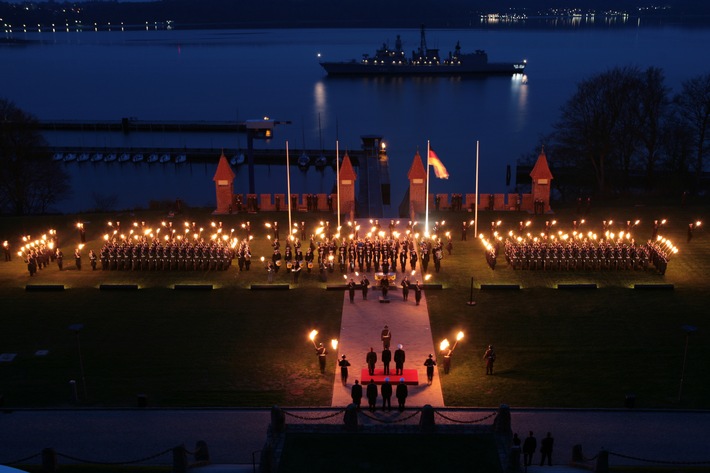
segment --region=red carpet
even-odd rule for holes
[[[385,378],[389,377],[390,384],[395,385],[400,382],[400,378],[404,378],[405,384],[410,385],[418,385],[418,371],[415,369],[403,369],[403,375],[395,375],[395,371],[394,367],[391,367],[389,375],[384,375],[383,368],[376,368],[374,374],[375,375],[370,375],[367,368],[362,369],[360,377],[361,384],[365,385],[369,383],[371,379],[374,379],[375,383],[379,385],[383,384]]]

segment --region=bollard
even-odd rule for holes
[[[207,443],[203,440],[201,440],[196,443],[195,454],[194,453],[195,462],[210,463],[210,457],[208,448]]]
[[[582,450],[582,446],[579,444],[577,444],[573,446],[572,455],[572,462],[576,463],[580,463],[584,462],[584,456]]]
[[[594,472],[597,473],[609,473],[608,457],[608,453],[605,449],[599,452],[597,457],[596,466]]]
[[[498,412],[493,423],[493,428],[495,433],[500,434],[506,434],[509,438],[512,436],[511,419],[510,409],[508,405],[504,404],[501,404],[498,410]]]
[[[358,420],[357,409],[356,404],[352,403],[347,406],[345,411],[344,418],[345,430],[350,431],[357,431],[358,425]]]
[[[276,435],[282,433],[285,428],[285,415],[281,409],[277,406],[273,406],[271,409],[271,420],[272,434]]]
[[[72,394],[72,398],[74,403],[78,403],[79,399],[78,398],[78,394],[77,390],[76,381],[72,379],[72,380],[69,381],[70,389]]]
[[[137,407],[142,408],[148,407],[147,406],[147,396],[144,394],[138,394],[137,397]]]
[[[429,433],[434,431],[436,427],[434,412],[433,407],[429,404],[425,404],[422,408],[420,420],[419,425],[421,431],[424,432]]]
[[[173,466],[172,473],[187,473],[188,465],[187,457],[187,453],[184,445],[179,445],[181,446],[174,447],[172,451],[173,455]]]
[[[56,451],[52,448],[44,448],[41,453],[42,465],[42,473],[56,473],[58,470]]]

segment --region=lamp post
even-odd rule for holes
[[[85,327],[80,323],[75,324],[71,324],[68,328],[75,333],[76,337],[77,344],[78,358],[79,356],[80,373],[82,382],[84,397],[84,401],[88,400],[87,387],[85,379],[84,366],[82,353],[80,341],[80,331]]]
[[[684,325],[680,328],[685,332],[686,336],[685,343],[683,360],[682,369],[679,388],[678,398],[678,402],[681,401],[683,385],[686,367],[687,355],[689,340],[689,336],[696,331],[697,331],[697,327],[689,325]]]

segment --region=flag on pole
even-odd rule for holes
[[[445,167],[435,152],[430,147],[429,152],[429,165],[433,166],[435,175],[437,178],[444,179],[449,179],[449,174]]]

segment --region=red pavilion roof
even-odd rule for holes
[[[235,175],[231,168],[223,152],[220,157],[216,172],[213,178],[213,181],[226,180],[230,182],[234,180]]]
[[[341,180],[356,180],[357,176],[354,170],[349,157],[347,153],[346,153],[343,158],[342,162],[339,169],[339,176]]]
[[[546,179],[550,180],[554,178],[549,168],[547,160],[546,155],[543,148],[530,174],[531,178],[535,181],[542,179]]]
[[[419,152],[417,151],[415,155],[411,166],[409,170],[407,175],[409,180],[416,179],[427,179],[427,174]]]

